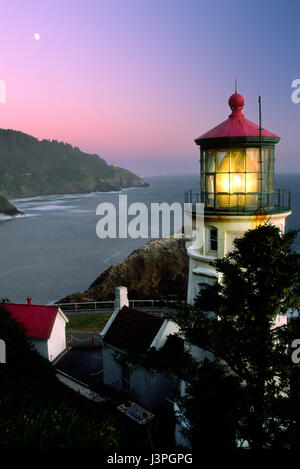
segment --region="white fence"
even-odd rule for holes
[[[103,313],[113,311],[115,308],[115,301],[97,301],[93,302],[85,302],[63,303],[57,304],[65,313],[80,312],[87,312],[98,311]],[[145,299],[142,300],[129,300],[129,306],[135,308],[161,309],[168,308],[174,308],[179,301],[173,300]]]

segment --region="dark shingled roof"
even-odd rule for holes
[[[139,310],[124,306],[115,319],[103,339],[105,343],[117,347],[118,349],[136,352],[144,352],[148,350],[164,321],[164,319]]]

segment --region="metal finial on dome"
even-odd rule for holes
[[[240,94],[235,91],[235,93],[231,95],[228,101],[229,107],[231,108],[232,112],[232,114],[240,113],[244,106],[244,97]]]

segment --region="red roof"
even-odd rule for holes
[[[2,303],[6,310],[10,312],[12,318],[16,319],[18,322],[23,323],[26,330],[26,335],[28,338],[43,339],[49,339],[53,328],[54,323],[58,310],[58,306],[50,306],[26,304]]]
[[[196,144],[199,140],[208,139],[234,137],[260,137],[259,126],[256,124],[245,118],[241,111],[242,111],[244,104],[244,99],[242,95],[235,93],[229,99],[229,104],[232,110],[232,112],[226,121],[224,121],[212,129],[202,135],[196,139]],[[261,134],[262,137],[279,138],[278,136],[265,129],[262,129]]]
[[[164,319],[139,310],[124,306],[120,311],[114,320],[104,337],[104,342],[123,350],[124,349],[129,351],[142,352],[147,351],[156,336],[164,321]]]

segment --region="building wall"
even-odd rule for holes
[[[158,409],[163,408],[168,409],[173,405],[166,399],[174,399],[178,384],[176,379],[172,380],[161,373],[142,369],[137,371],[132,371],[131,382],[132,393],[134,400],[147,409],[154,412]]]
[[[162,373],[154,372],[152,373],[144,369],[135,370],[131,368],[130,377],[130,397],[139,404],[147,409],[147,410],[154,411],[160,408],[168,408],[172,405],[165,398],[173,399],[178,385],[176,380],[173,381]],[[109,386],[120,392],[128,392],[123,388],[122,375],[123,377],[122,366],[115,361],[114,356],[116,352],[113,348],[105,344],[103,348],[103,383]]]
[[[118,391],[122,391],[122,370],[121,365],[115,362],[114,356],[116,353],[115,349],[110,347],[103,343],[102,356],[103,354],[103,380],[104,384],[113,388]]]
[[[51,362],[61,353],[66,349],[66,338],[65,327],[66,323],[62,316],[58,313],[57,313],[50,338],[48,340],[48,358]]]

